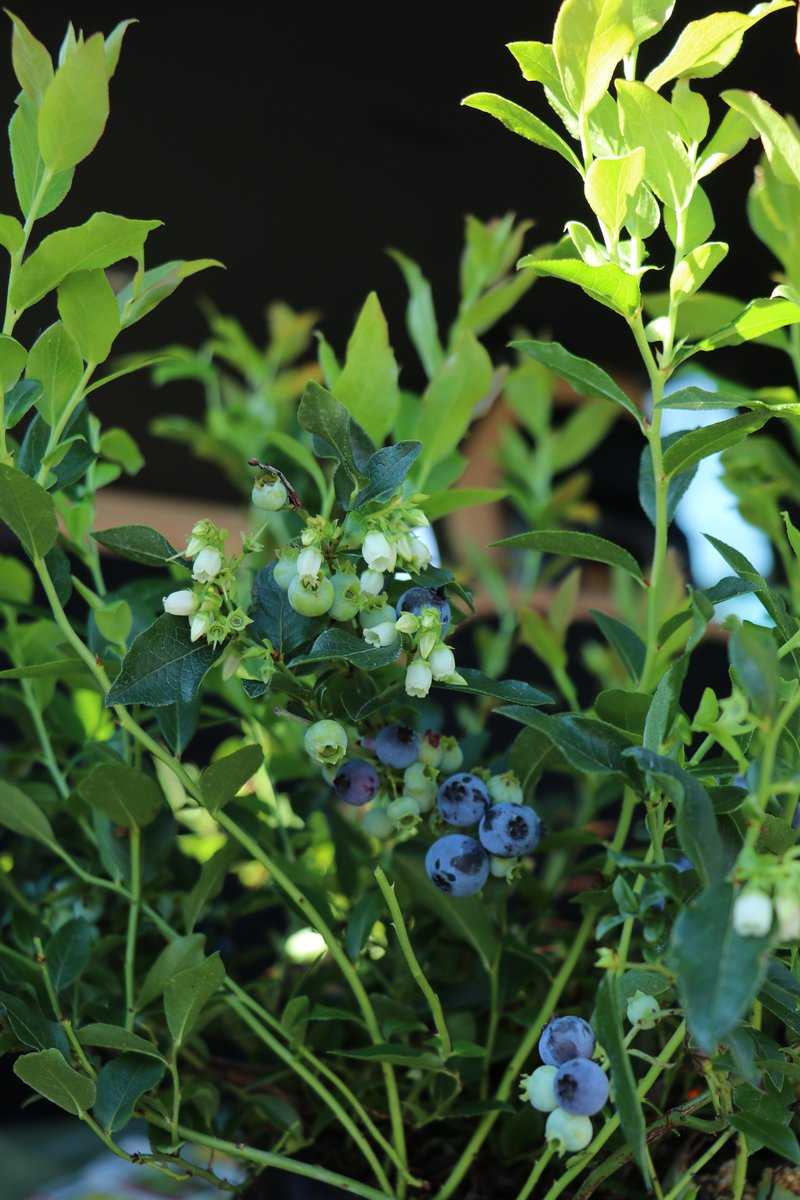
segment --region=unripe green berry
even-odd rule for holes
[[[328,612],[334,601],[335,595],[333,586],[330,579],[325,576],[319,576],[314,582],[307,582],[297,574],[292,580],[288,589],[288,597],[291,607],[300,614],[307,617],[318,617]]]
[[[356,616],[359,610],[361,601],[361,591],[358,579],[353,573],[337,572],[332,576],[331,581],[334,591],[334,600],[330,608],[330,616],[334,619],[340,621],[350,621]]]
[[[347,749],[347,734],[343,727],[335,720],[325,719],[316,722],[308,727],[305,734],[304,742],[306,751],[313,760],[324,766],[336,766],[344,759]]]

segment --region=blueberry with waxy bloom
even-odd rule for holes
[[[379,788],[379,777],[374,765],[362,759],[351,759],[344,762],[333,779],[332,787],[338,798],[349,805],[360,807],[373,799]]]
[[[608,1099],[609,1089],[608,1078],[599,1065],[590,1059],[582,1057],[578,1057],[566,1061],[559,1066],[553,1081],[553,1088],[559,1107],[573,1116],[591,1116],[600,1111]]]
[[[560,1066],[564,1062],[579,1057],[590,1058],[594,1052],[596,1041],[591,1025],[581,1017],[573,1016],[563,1016],[552,1019],[545,1028],[539,1040],[538,1049],[542,1062],[548,1065]]]
[[[489,796],[485,783],[477,775],[463,772],[452,775],[445,779],[438,789],[437,804],[442,817],[448,824],[464,827],[475,825],[484,815],[489,804]]]
[[[539,842],[541,834],[541,821],[536,812],[528,806],[512,803],[498,803],[490,806],[481,819],[479,829],[479,838],[483,846],[490,854],[502,857],[516,857],[531,853]]]
[[[413,730],[405,726],[397,725],[384,726],[375,736],[374,743],[375,754],[384,765],[400,770],[404,770],[417,760],[420,740],[418,734]]]
[[[554,1090],[554,1080],[558,1069],[551,1065],[545,1065],[538,1068],[522,1080],[523,1095],[536,1110],[550,1114],[558,1105]]]
[[[487,880],[489,872],[489,857],[476,840],[462,834],[451,834],[438,839],[428,850],[425,860],[426,871],[433,884],[446,894],[455,898],[464,898],[474,895],[482,889]]]

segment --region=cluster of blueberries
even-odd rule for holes
[[[344,762],[332,777],[332,787],[339,800],[360,807],[377,798],[379,802],[364,818],[365,831],[380,837],[415,828],[421,816],[436,807],[440,821],[463,830],[478,825],[477,838],[460,833],[442,835],[429,849],[424,862],[428,876],[441,891],[458,899],[479,893],[490,874],[507,879],[520,857],[533,852],[541,837],[541,821],[534,809],[523,804],[520,783],[512,772],[486,777],[457,769],[463,764],[463,755],[455,739],[428,732],[422,735],[403,725],[388,725],[360,743],[375,760],[354,757]],[[380,804],[381,768],[385,777],[402,770],[403,779],[391,787],[397,798]]]
[[[608,1078],[600,1066],[592,1060],[596,1042],[594,1033],[588,1022],[577,1016],[564,1016],[552,1019],[542,1033],[538,1048],[543,1065],[522,1080],[523,1096],[538,1110],[549,1114],[546,1123],[546,1138],[557,1145],[561,1152],[577,1152],[589,1145],[593,1135],[591,1117],[602,1109],[609,1096]]]

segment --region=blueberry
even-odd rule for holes
[[[479,835],[481,843],[490,854],[502,857],[514,857],[530,853],[539,842],[541,830],[541,820],[533,809],[524,805],[509,803],[500,803],[489,806],[480,822]]]
[[[486,882],[489,872],[489,857],[478,842],[470,837],[458,834],[451,834],[438,839],[428,850],[425,861],[426,872],[433,883],[443,892],[455,898],[462,898],[471,896],[480,891]]]
[[[376,755],[383,764],[390,767],[403,770],[416,761],[418,757],[420,740],[418,733],[405,726],[391,725],[383,728],[376,734],[374,745]]]
[[[369,802],[375,795],[379,786],[379,776],[374,766],[362,759],[350,759],[343,763],[334,778],[332,786],[339,799],[352,806],[361,806]]]
[[[439,613],[442,629],[446,629],[451,620],[451,610],[450,605],[446,598],[438,592],[424,587],[416,586],[406,590],[397,601],[396,612],[398,617],[405,612],[409,612],[416,616],[420,615],[425,608],[433,608]]]
[[[541,1061],[548,1065],[560,1066],[563,1062],[576,1058],[590,1058],[595,1049],[595,1035],[590,1025],[582,1018],[574,1016],[556,1017],[547,1024],[540,1038],[538,1048]]]
[[[449,824],[464,827],[476,824],[484,815],[489,804],[489,795],[485,783],[478,776],[465,772],[450,775],[439,787],[437,797],[438,807],[442,817]]]
[[[588,1058],[578,1057],[566,1061],[560,1065],[553,1082],[553,1088],[559,1106],[570,1115],[579,1116],[590,1116],[600,1111],[608,1099],[609,1085],[607,1076],[597,1063]]]

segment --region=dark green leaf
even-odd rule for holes
[[[163,1056],[152,1042],[119,1026],[102,1023],[94,1023],[82,1027],[78,1032],[78,1038],[82,1045],[118,1051],[122,1053],[139,1054],[158,1059],[163,1061]]]
[[[345,935],[345,948],[349,957],[354,961],[359,957],[374,925],[384,911],[384,904],[381,896],[375,892],[367,892],[357,901],[352,910],[349,917]]]
[[[70,1054],[67,1038],[59,1024],[43,1017],[37,1006],[28,999],[24,1001],[15,996],[0,992],[0,1008],[11,1031],[21,1044],[34,1050],[54,1048],[66,1055]]]
[[[158,708],[156,718],[161,733],[175,755],[182,756],[197,729],[201,707],[199,697],[189,702],[177,702],[172,705]]]
[[[729,658],[738,683],[750,700],[753,709],[758,715],[767,717],[774,713],[778,697],[779,666],[778,649],[772,632],[764,627],[745,621],[735,627],[729,642]]]
[[[598,990],[594,1018],[594,1025],[598,1040],[608,1056],[614,1093],[614,1105],[627,1143],[648,1187],[650,1178],[647,1147],[645,1135],[645,1121],[634,1075],[625,1045],[622,1019],[623,1011],[619,978],[613,972],[606,972]]]
[[[604,370],[590,361],[573,354],[557,343],[526,339],[512,342],[511,347],[541,363],[555,374],[570,383],[579,394],[588,397],[601,397],[609,400],[625,409],[641,424],[641,415],[633,402]]]
[[[169,981],[178,973],[203,962],[205,938],[202,934],[192,934],[182,937],[177,937],[166,946],[151,965],[144,980],[137,998],[137,1009],[143,1009],[160,995]]]
[[[324,661],[343,660],[368,671],[375,670],[388,665],[399,657],[401,647],[399,639],[393,645],[382,647],[371,647],[362,639],[343,629],[332,628],[325,631],[316,639],[309,652],[293,659],[288,665],[293,668]]]
[[[364,473],[369,482],[357,495],[352,505],[355,509],[371,502],[386,499],[396,491],[412,467],[422,448],[419,442],[410,441],[397,443],[380,449],[370,456],[364,468]]]
[[[161,533],[147,526],[141,525],[126,525],[93,532],[92,537],[103,546],[122,557],[146,566],[163,567],[165,563],[176,558],[178,553]]]
[[[11,429],[22,419],[40,398],[43,390],[40,381],[31,379],[25,379],[18,382],[6,393],[4,413],[6,428]]]
[[[60,993],[78,979],[90,960],[92,940],[92,927],[85,919],[78,917],[67,922],[54,933],[45,946],[45,956],[49,974],[56,992]]]
[[[88,805],[109,817],[114,824],[128,829],[145,827],[156,817],[164,802],[161,790],[155,779],[141,771],[120,763],[102,763],[94,768],[81,782],[78,789],[81,796]]]
[[[360,477],[354,454],[353,439],[353,428],[355,424],[346,408],[328,391],[313,380],[307,385],[298,407],[298,420],[301,426],[323,440],[353,480],[357,482]],[[366,438],[364,431],[360,430],[362,437]]]
[[[736,444],[763,426],[769,418],[769,412],[760,411],[746,413],[683,433],[667,449],[663,458],[663,469],[666,476],[675,476],[688,471],[703,459]]]
[[[241,856],[241,851],[237,843],[229,842],[203,864],[197,880],[191,891],[183,898],[182,905],[185,928],[188,934],[192,933],[194,926],[205,907],[222,889],[226,875],[237,858]]]
[[[490,970],[499,952],[499,944],[489,911],[479,897],[468,897],[455,903],[431,883],[424,869],[421,859],[407,855],[395,855],[392,866],[394,875],[415,900],[431,910],[434,914],[455,936],[471,945],[479,956],[486,971]]]
[[[759,1113],[736,1113],[728,1118],[730,1125],[739,1132],[745,1135],[749,1141],[761,1143],[785,1160],[800,1166],[800,1146],[793,1132],[784,1125],[773,1121],[765,1120]]]
[[[29,797],[14,785],[0,779],[0,825],[24,837],[28,837],[51,846],[55,844],[55,835],[47,817]]]
[[[459,673],[466,681],[466,685],[454,684],[434,684],[454,692],[471,693],[501,700],[509,704],[530,705],[536,706],[556,703],[552,695],[525,682],[514,680],[499,680],[493,679],[472,668],[460,668]]]
[[[200,779],[200,786],[205,804],[209,811],[215,812],[229,802],[258,770],[263,762],[263,751],[258,745],[252,744],[244,747],[215,761],[202,772]]]
[[[106,705],[139,703],[155,707],[193,699],[205,675],[220,651],[202,639],[192,644],[190,638],[189,622],[185,619],[165,614],[135,639],[106,698]]]
[[[164,1005],[168,1028],[176,1045],[182,1045],[207,1004],[222,984],[225,977],[225,969],[220,956],[217,952],[196,966],[186,968],[170,979],[164,989]]]
[[[60,1052],[54,1048],[20,1056],[14,1064],[14,1072],[18,1078],[47,1099],[72,1115],[78,1116],[90,1110],[95,1100],[95,1086],[92,1081],[69,1066]]]
[[[621,620],[595,610],[590,610],[590,615],[594,618],[610,645],[616,650],[633,681],[637,681],[641,676],[646,653],[646,647],[637,633]]]
[[[25,473],[5,464],[0,464],[0,520],[6,523],[17,537],[30,557],[44,557],[56,543],[57,529],[54,504],[47,492]]]
[[[147,1061],[133,1054],[124,1054],[102,1066],[97,1079],[97,1092],[92,1114],[102,1128],[111,1133],[124,1129],[132,1119],[135,1105],[143,1094],[158,1086],[166,1069],[163,1063]]]
[[[537,550],[542,552],[597,561],[624,570],[640,582],[644,582],[640,567],[631,554],[611,541],[588,533],[560,530],[537,530],[503,539],[493,544],[499,546]]]
[[[297,613],[289,604],[287,592],[278,586],[273,577],[274,563],[258,571],[253,583],[252,631],[257,637],[267,639],[278,654],[285,657],[313,638],[320,628],[320,622]]]
[[[643,510],[653,526],[656,526],[656,496],[651,452],[649,447],[645,447],[641,454],[638,482],[638,497]],[[671,477],[668,484],[666,510],[668,526],[672,522],[678,505],[694,479],[697,469],[696,465]],[[678,431],[662,439],[662,448],[665,450],[677,440],[684,436],[682,432]]]

